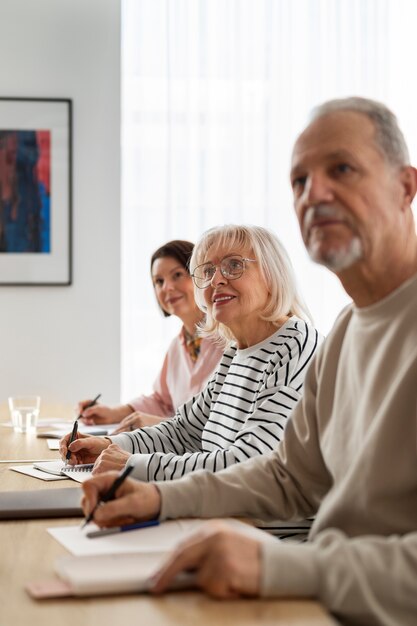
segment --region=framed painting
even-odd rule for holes
[[[72,214],[72,101],[68,99],[22,98],[0,97],[0,285],[69,285],[72,281],[72,260],[71,256],[72,238],[71,228]]]

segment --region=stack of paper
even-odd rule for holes
[[[120,593],[139,592],[145,592],[149,590],[152,578],[167,558],[167,553],[154,553],[152,554],[131,554],[101,555],[93,557],[62,557],[56,562],[55,570],[59,577],[59,580],[37,581],[28,583],[26,588],[31,596],[38,599],[74,596],[108,595]],[[195,586],[193,574],[184,574],[178,577],[171,588],[190,588]]]

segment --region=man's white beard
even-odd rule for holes
[[[315,262],[323,265],[335,273],[338,273],[350,267],[362,258],[363,254],[363,248],[361,240],[356,235],[345,248],[330,249],[324,253],[320,251],[321,241],[314,241],[311,245],[307,244],[307,250],[311,259]]]
[[[356,235],[344,246],[338,247],[337,244],[333,250],[331,248],[324,252],[321,251],[321,245],[323,240],[320,235],[317,238],[317,234],[310,239],[309,231],[315,219],[322,217],[334,218],[346,221],[346,217],[343,211],[339,208],[335,206],[324,204],[319,204],[308,208],[304,217],[304,221],[302,231],[306,247],[310,257],[315,262],[324,265],[330,270],[337,273],[350,267],[363,257],[363,248],[361,239]]]

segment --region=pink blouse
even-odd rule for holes
[[[173,340],[167,352],[160,372],[153,385],[153,393],[149,395],[142,395],[128,402],[136,411],[164,417],[170,417],[175,414],[177,408],[202,390],[210,376],[216,368],[224,350],[209,339],[202,338],[200,352],[197,360],[193,362],[188,352],[185,344],[184,329],[182,329],[178,336]]]

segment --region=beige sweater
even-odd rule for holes
[[[296,407],[277,451],[215,474],[200,472],[172,483],[157,483],[162,496],[161,518],[185,516],[209,517],[237,515],[266,519],[296,519],[317,513],[308,544],[264,544],[262,594],[266,596],[306,596],[319,598],[343,623],[362,625],[382,624],[395,626],[417,624],[417,277],[413,277],[384,300],[364,309],[349,307],[343,312],[309,370],[305,383],[303,398]]]

